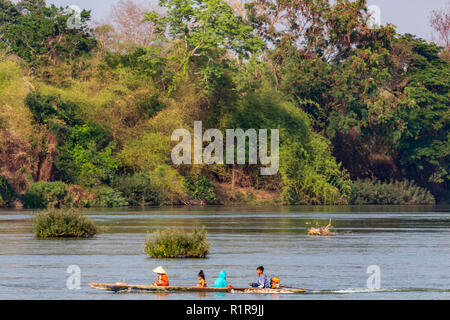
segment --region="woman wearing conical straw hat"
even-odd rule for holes
[[[157,282],[152,285],[159,286],[169,286],[169,281],[166,272],[162,266],[159,266],[153,270],[153,272],[157,273],[158,277]]]

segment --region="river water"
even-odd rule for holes
[[[450,299],[450,207],[416,206],[327,206],[303,207],[211,207],[85,210],[86,214],[100,225],[109,227],[106,232],[90,239],[62,240],[38,240],[33,237],[31,225],[32,211],[0,210],[0,299],[241,299]],[[94,290],[88,286],[88,282],[110,282],[123,281],[134,284],[151,284],[157,276],[151,270],[161,264],[166,269],[171,285],[196,285],[198,271],[203,268],[208,283],[212,284],[222,268],[228,272],[228,283],[236,287],[244,287],[250,282],[256,282],[256,266],[264,265],[267,276],[278,276],[285,285],[309,289],[305,295],[267,295],[175,293],[166,294],[144,293],[114,293]],[[147,234],[164,227],[181,227],[190,230],[198,226],[206,226],[211,247],[209,259],[176,259],[160,260],[147,257],[141,249]],[[330,219],[339,235],[328,237],[312,237],[307,235],[307,229],[318,224],[324,227]],[[70,276],[66,269],[73,264],[81,269],[81,289],[68,290],[67,281]],[[380,289],[368,289],[368,278],[379,279]],[[367,273],[369,267],[376,273]],[[369,280],[372,285],[378,282]]]

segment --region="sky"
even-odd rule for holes
[[[402,33],[409,33],[414,34],[424,39],[431,40],[431,29],[429,26],[429,15],[432,10],[441,8],[450,3],[450,0],[368,0],[368,5],[377,5],[380,9],[382,24],[391,23],[397,26],[397,32]],[[83,9],[92,9],[93,21],[104,21],[108,16],[111,5],[119,0],[47,0],[47,3],[53,3],[60,6],[76,5]],[[136,0],[137,2],[150,3],[157,5],[158,0]]]

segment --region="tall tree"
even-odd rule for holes
[[[193,59],[203,57],[206,61],[200,71],[203,75],[205,85],[212,78],[221,76],[221,72],[214,62],[214,56],[213,52],[222,49],[240,58],[249,58],[251,54],[260,50],[263,46],[262,41],[253,35],[253,28],[244,21],[242,17],[236,16],[228,3],[223,0],[160,0],[159,5],[167,10],[166,14],[162,17],[154,11],[147,14],[147,20],[152,21],[158,28],[159,35],[182,44],[180,52],[172,54],[172,59],[178,60],[182,68],[178,74],[179,79],[188,77],[188,69]]]
[[[371,27],[369,23],[370,19],[365,0],[352,1],[339,0],[332,4],[326,0],[268,0],[266,1],[254,1],[247,6],[250,18],[258,32],[273,48],[268,54],[275,86],[296,101],[297,105],[311,115],[315,130],[334,140],[334,154],[350,172],[353,178],[364,176],[370,177],[375,176],[385,179],[392,177],[396,168],[390,153],[391,147],[397,138],[402,127],[398,116],[399,108],[407,104],[402,92],[397,92],[395,84],[401,77],[396,78],[397,65],[391,58],[392,44],[395,38],[395,29],[391,25]]]
[[[132,0],[120,0],[114,5],[112,5],[110,13],[105,22],[96,28],[95,33],[102,47],[117,52],[129,53],[133,51],[138,47],[147,47],[151,45],[155,37],[155,28],[152,22],[145,19],[145,14],[153,9],[152,7],[145,4],[139,3]]]
[[[8,23],[15,23],[20,14],[19,11],[15,5],[9,0],[0,0],[0,26],[2,26]]]
[[[9,50],[33,65],[46,64],[56,64],[63,61],[73,60],[78,57],[89,53],[91,49],[95,47],[95,41],[89,33],[88,23],[90,19],[90,12],[85,10],[81,11],[80,24],[77,28],[68,28],[68,19],[74,14],[68,11],[64,8],[59,8],[53,5],[47,7],[44,0],[25,0],[17,3],[15,7],[19,14],[15,19],[15,23],[5,23],[0,26],[4,41]]]
[[[430,24],[433,29],[435,33],[433,36],[433,40],[438,44],[443,46],[444,48],[449,49],[450,47],[450,2],[447,6],[442,8],[438,10],[432,10],[430,18]]]
[[[449,62],[450,62],[450,1],[446,6],[440,9],[432,11],[430,17],[430,24],[434,32],[432,36],[433,40],[439,45],[443,46],[443,50],[441,56]]]
[[[389,25],[385,27],[373,28],[369,26],[370,17],[366,0],[351,1],[347,0],[338,0],[333,4],[326,0],[257,0],[249,2],[246,6],[249,18],[258,34],[267,41],[275,45],[288,42],[304,52],[305,56],[323,57],[329,61],[346,59],[359,45],[367,46],[370,42],[374,44],[383,39],[385,32],[392,32]]]
[[[406,35],[399,38],[397,46],[408,49],[402,52],[407,52],[408,70],[406,76],[404,91],[410,103],[408,108],[403,108],[400,115],[404,128],[396,148],[397,160],[404,176],[414,180],[430,189],[440,199],[449,200],[450,160],[450,94],[450,63],[439,57],[440,47],[428,43],[411,35]]]

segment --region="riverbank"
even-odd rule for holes
[[[228,183],[212,183],[201,186],[201,197],[197,189],[189,190],[188,195],[183,201],[158,198],[155,194],[155,189],[147,190],[145,186],[133,180],[128,187],[123,185],[116,189],[109,187],[94,188],[88,189],[73,185],[69,185],[59,181],[53,182],[43,182],[33,183],[27,192],[19,194],[8,184],[7,180],[3,180],[3,185],[0,185],[0,195],[9,200],[0,202],[0,207],[39,209],[46,208],[60,208],[64,207],[83,208],[153,206],[166,206],[183,205],[187,206],[204,205],[293,205],[282,201],[280,190],[260,189],[250,187],[234,186]],[[366,179],[353,181],[350,185],[346,198],[337,203],[331,202],[310,201],[312,199],[305,199],[296,203],[300,205],[334,205],[338,204],[343,205],[434,205],[436,201],[432,194],[427,190],[408,180],[384,182]]]

